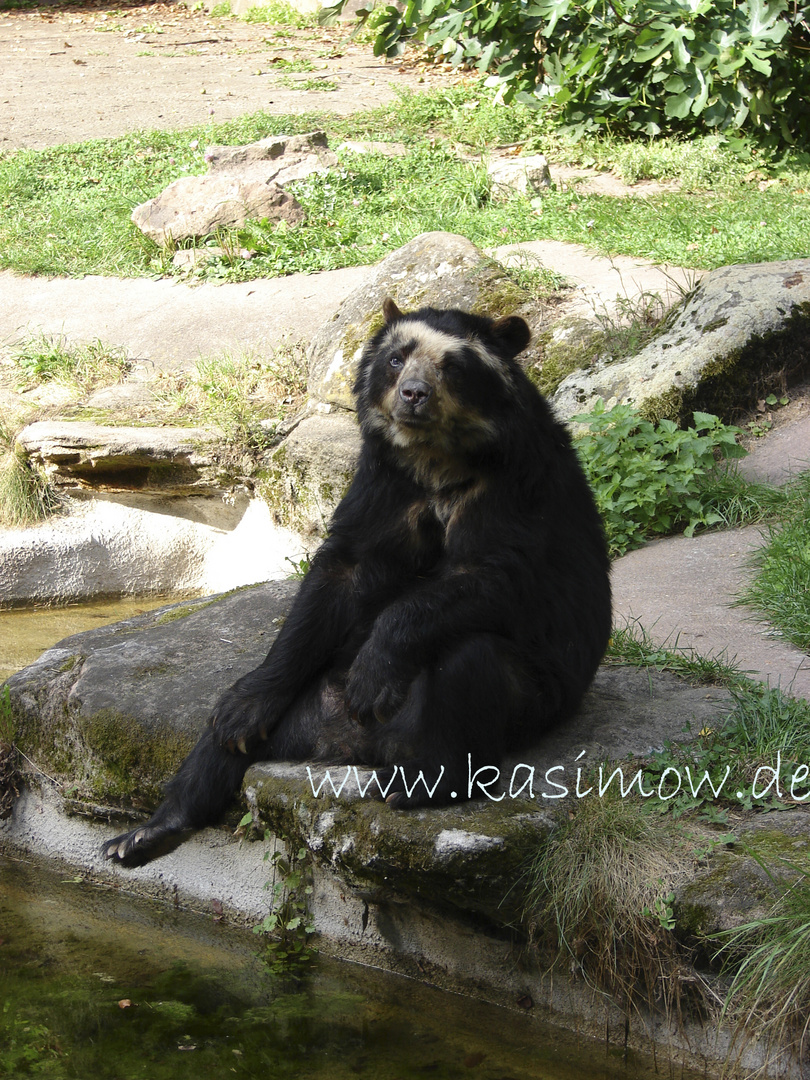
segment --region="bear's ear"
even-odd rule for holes
[[[403,315],[391,297],[387,297],[383,303],[383,313],[386,324],[390,325],[401,319]]]
[[[531,339],[531,332],[526,322],[518,316],[511,316],[494,321],[491,328],[491,333],[500,351],[509,358],[516,356],[528,345]]]

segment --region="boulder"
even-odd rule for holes
[[[221,437],[213,429],[180,427],[110,427],[87,422],[57,420],[36,422],[25,427],[16,438],[34,464],[44,469],[53,483],[60,487],[76,487],[110,491],[155,490],[161,493],[187,494],[214,493],[229,485],[217,458],[217,447],[221,445]]]
[[[159,245],[210,235],[218,229],[239,226],[249,219],[284,221],[290,226],[301,222],[306,215],[297,200],[283,189],[283,185],[337,165],[337,156],[328,150],[326,137],[322,131],[305,135],[268,138],[250,145],[237,147],[211,146],[204,154],[210,169],[208,175],[182,177],[171,184],[158,196],[135,208],[131,219],[143,233]]]
[[[403,311],[424,306],[457,307],[495,317],[518,315],[524,317],[535,332],[542,325],[545,315],[543,307],[496,262],[463,237],[441,231],[420,235],[387,257],[371,270],[364,284],[344,301],[333,318],[316,333],[308,352],[310,397],[316,402],[329,403],[347,409],[354,409],[351,390],[360,353],[368,337],[383,325],[382,302],[390,295]],[[532,345],[521,357],[528,365],[537,359]]]
[[[667,418],[687,422],[696,408],[727,417],[781,386],[783,379],[807,368],[810,357],[810,258],[795,261],[725,267],[706,274],[696,288],[671,312],[658,336],[636,356],[614,363],[597,362],[590,370],[577,371],[565,378],[552,398],[557,411],[565,420],[592,408],[598,397],[609,407],[630,401],[649,419]]]
[[[276,523],[308,537],[325,535],[329,520],[352,480],[360,450],[360,432],[355,416],[340,409],[326,413],[315,413],[302,419],[282,443],[273,451],[259,486],[260,493],[269,505]]]

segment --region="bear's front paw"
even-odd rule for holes
[[[247,754],[259,740],[266,740],[271,726],[270,712],[266,695],[241,691],[234,686],[221,697],[213,713],[212,722],[218,744],[233,753]]]
[[[357,655],[349,671],[346,684],[346,696],[350,715],[364,726],[378,720],[384,722],[390,719],[402,705],[411,679],[383,653],[364,647]]]

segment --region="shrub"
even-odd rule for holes
[[[810,5],[778,0],[523,0],[407,0],[401,10],[392,4],[374,12],[375,53],[395,56],[409,38],[416,38],[454,65],[466,64],[490,73],[504,100],[553,103],[575,133],[605,128],[655,136],[661,132],[756,131],[773,144],[801,142],[810,138],[810,66],[805,59],[810,42]],[[337,11],[346,0],[338,0],[328,11]],[[368,19],[374,7],[360,11]]]
[[[683,431],[672,420],[662,419],[656,424],[642,418],[631,405],[618,405],[607,412],[601,399],[592,412],[574,417],[574,421],[587,426],[590,431],[577,440],[577,447],[604,520],[612,555],[619,555],[640,544],[651,535],[671,533],[681,528],[690,536],[699,525],[708,526],[718,524],[723,520],[722,514],[701,498],[700,483],[716,470],[716,453],[722,458],[740,457],[746,452],[735,442],[740,429],[724,425],[715,415],[694,412],[694,426]]]

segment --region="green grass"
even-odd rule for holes
[[[11,358],[17,369],[23,386],[52,381],[75,387],[85,393],[99,386],[110,385],[122,380],[131,366],[122,350],[97,340],[83,345],[70,345],[63,339],[41,335],[29,339],[12,350]]]
[[[441,229],[462,233],[481,246],[539,238],[582,242],[602,252],[640,256],[701,268],[736,262],[787,259],[806,254],[806,222],[810,208],[810,170],[797,159],[782,166],[770,187],[750,177],[750,163],[741,163],[714,140],[633,144],[607,139],[572,145],[556,132],[551,121],[518,106],[498,107],[477,87],[455,87],[423,94],[403,93],[397,102],[345,118],[315,113],[299,116],[253,115],[225,124],[209,124],[182,132],[139,132],[118,139],[0,154],[0,267],[27,273],[145,275],[168,271],[167,256],[143,238],[128,218],[134,206],[154,196],[178,176],[205,172],[204,150],[207,143],[244,143],[272,134],[301,132],[324,126],[334,144],[347,137],[403,141],[409,149],[407,158],[346,156],[341,169],[297,185],[296,194],[310,215],[305,226],[283,232],[254,225],[245,231],[256,257],[205,271],[232,280],[374,262],[422,231]],[[535,202],[517,196],[505,204],[491,202],[483,168],[460,160],[456,150],[475,151],[539,139],[552,160],[613,167],[633,179],[652,176],[679,179],[691,190],[713,183],[712,191],[622,199],[553,190]]]
[[[784,505],[780,517],[780,525],[771,525],[768,543],[755,557],[757,572],[752,584],[742,595],[741,600],[766,616],[770,623],[781,631],[786,638],[804,652],[810,651],[810,513],[810,474],[804,474],[785,488],[783,494]]]
[[[220,429],[227,445],[227,456],[242,459],[246,470],[251,471],[250,460],[273,443],[278,422],[303,405],[306,389],[306,364],[302,348],[279,349],[271,358],[224,355],[198,359],[193,371],[169,375],[162,380],[156,408],[158,415],[170,421],[211,423]]]

